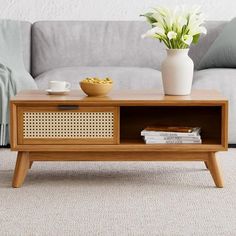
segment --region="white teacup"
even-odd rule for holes
[[[50,81],[49,84],[49,89],[52,91],[62,91],[69,90],[71,86],[72,85],[68,82],[64,81]]]

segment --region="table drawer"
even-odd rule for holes
[[[119,109],[116,107],[81,107],[74,105],[59,105],[52,107],[18,107],[18,144],[40,144],[38,145],[47,144],[101,144],[119,144]]]

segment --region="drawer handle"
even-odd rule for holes
[[[58,105],[58,109],[61,110],[74,110],[79,109],[79,106],[77,105]]]

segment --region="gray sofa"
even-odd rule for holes
[[[110,76],[115,82],[115,89],[162,89],[162,85],[160,69],[161,62],[165,56],[164,46],[155,40],[149,39],[141,39],[141,35],[150,27],[144,22],[131,22],[127,21],[111,22],[97,22],[59,21],[47,21],[43,22],[37,22],[32,25],[26,22],[22,22],[22,34],[24,45],[24,56],[25,66],[35,79],[40,89],[46,89],[49,80],[66,80],[72,83],[73,88],[78,88],[78,81],[88,76]],[[236,69],[230,69],[222,68],[197,71],[199,61],[219,34],[227,22],[217,21],[212,22],[207,22],[208,34],[200,39],[199,45],[192,46],[189,53],[195,64],[195,68],[193,88],[210,89],[216,89],[222,92],[229,100],[230,107],[229,120],[229,143],[236,143],[236,107],[235,103],[236,99]]]

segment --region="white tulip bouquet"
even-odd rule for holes
[[[200,11],[200,7],[193,7],[189,9],[185,9],[184,7],[178,7],[173,10],[168,8],[162,7],[153,8],[153,10],[143,15],[146,19],[151,25],[152,29],[148,30],[142,37],[150,37],[158,40],[163,43],[170,49],[184,49],[188,48],[192,43],[197,44],[201,33],[206,34],[207,32],[206,28],[203,25],[205,20],[203,15]]]

